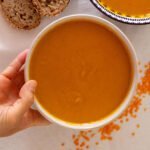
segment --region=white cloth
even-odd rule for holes
[[[47,18],[43,19],[39,27],[33,30],[29,31],[23,31],[15,29],[9,26],[7,22],[3,18],[0,14],[0,71],[2,71],[15,56],[24,49],[29,48],[32,41],[37,34],[47,25],[54,20],[65,15],[81,13],[88,14],[93,14],[104,18],[112,22],[118,26],[129,38],[133,44],[135,48],[138,55],[139,59],[142,63],[150,61],[150,25],[143,25],[139,26],[122,24],[115,21],[107,17],[102,14],[91,4],[90,0],[71,0],[70,4],[66,10],[58,16],[53,18]],[[62,150],[61,143],[65,141],[65,146],[64,150],[75,150],[74,144],[71,139],[71,133],[76,132],[71,130],[60,127],[56,125],[52,125],[49,127],[41,127],[29,129],[13,136],[2,139],[0,139],[0,150]],[[109,142],[100,142],[99,146],[95,146],[94,141],[99,141],[99,135],[96,136],[95,139],[90,142],[90,150],[150,150],[150,101],[144,99],[144,105],[147,105],[148,109],[148,113],[143,113],[142,108],[140,114],[139,112],[138,118],[129,122],[124,124],[119,132],[114,132],[113,137],[114,137],[113,141]],[[140,123],[141,127],[140,129],[136,129],[136,123]],[[136,133],[136,137],[132,137],[131,134],[133,131]]]

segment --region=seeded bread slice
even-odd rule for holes
[[[2,12],[7,20],[15,27],[22,29],[24,29],[28,30],[34,28],[40,24],[41,17],[37,10],[35,8],[32,2],[32,0],[0,0],[0,1]]]
[[[39,11],[42,17],[43,16],[54,16],[58,14],[64,10],[68,4],[70,0],[32,0],[33,4],[36,6]]]

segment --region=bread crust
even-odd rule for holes
[[[54,16],[60,13],[66,8],[70,1],[71,0],[32,0],[32,1],[34,5],[38,10],[40,12],[41,16]]]
[[[38,11],[34,6],[32,2],[32,0],[0,0],[1,7],[2,13],[6,19],[10,22],[12,26],[16,27],[16,28],[29,30],[34,28],[38,26],[40,24],[41,18],[41,17]]]

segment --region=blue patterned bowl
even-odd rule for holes
[[[103,13],[111,18],[124,23],[131,24],[139,25],[140,24],[150,24],[150,16],[146,17],[139,17],[141,18],[132,17],[124,16],[111,11],[106,8],[99,3],[98,0],[90,0],[98,10],[99,10]]]

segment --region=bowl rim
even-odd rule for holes
[[[150,24],[150,17],[139,18],[135,18],[123,16],[122,15],[116,14],[110,11],[103,6],[96,0],[90,0],[95,7],[104,14],[109,17],[113,19],[122,23],[133,25],[143,25]]]
[[[77,129],[81,130],[90,129],[98,127],[101,127],[109,123],[114,120],[122,114],[130,103],[132,99],[133,98],[137,83],[138,75],[138,63],[137,58],[134,47],[133,47],[131,43],[123,32],[116,26],[110,22],[104,19],[93,15],[81,14],[74,14],[76,15],[71,15],[63,17],[54,21],[44,28],[36,37],[33,41],[31,45],[30,50],[27,55],[27,57],[25,65],[25,73],[24,71],[25,77],[25,81],[26,81],[30,80],[29,75],[29,69],[31,57],[35,49],[34,48],[34,47],[43,35],[49,30],[59,23],[64,22],[68,20],[75,19],[86,19],[95,21],[102,24],[106,26],[117,34],[118,38],[121,38],[125,44],[127,47],[128,45],[129,52],[131,56],[132,61],[131,59],[133,70],[133,77],[130,89],[127,95],[121,105],[116,108],[115,112],[114,112],[105,118],[99,121],[89,123],[85,124],[77,124],[66,122],[56,117],[49,113],[41,106],[36,97],[35,98],[35,106],[39,111],[47,120],[51,122],[51,121],[64,127],[70,128],[73,129]]]

